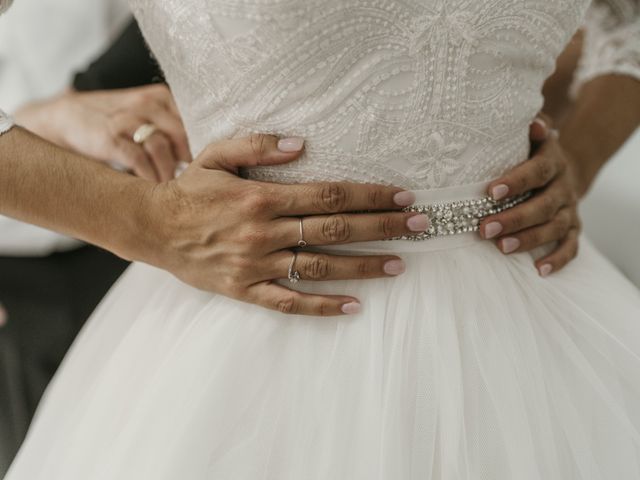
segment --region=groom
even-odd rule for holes
[[[0,478],[21,443],[40,398],[69,347],[90,314],[129,263],[99,248],[88,245],[72,250],[59,252],[46,256],[21,257],[0,256],[0,371]],[[87,69],[74,77],[73,88],[77,91],[107,90],[139,86],[163,81],[162,73],[148,50],[136,23],[132,20],[112,46]]]

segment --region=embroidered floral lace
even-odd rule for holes
[[[10,129],[13,125],[13,123],[10,117],[1,110],[0,111],[0,135],[1,135]]]
[[[541,85],[553,70],[555,59],[582,22],[589,0],[572,0],[243,0],[132,0],[132,4],[150,44],[164,68],[185,119],[192,145],[197,152],[213,140],[255,132],[303,136],[307,141],[307,155],[292,165],[252,170],[248,176],[268,181],[301,182],[316,180],[343,180],[394,184],[405,188],[426,189],[487,181],[528,157],[528,125],[542,106]]]
[[[7,131],[13,126],[13,122],[12,122],[10,117],[1,110],[0,111],[0,136]],[[0,15],[9,8],[13,0],[0,0]]]

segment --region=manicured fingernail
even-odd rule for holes
[[[384,272],[389,275],[396,276],[401,274],[406,271],[406,265],[404,261],[400,260],[390,260],[385,263],[383,267]]]
[[[8,320],[8,316],[7,312],[1,304],[0,305],[0,327],[2,327],[6,325]]]
[[[545,134],[548,134],[548,126],[546,122],[542,119],[538,117],[532,122],[538,124],[545,132]]]
[[[404,207],[412,205],[415,203],[416,199],[415,193],[408,191],[404,191],[397,193],[394,197],[394,201],[396,205]]]
[[[552,272],[553,268],[551,264],[544,264],[539,268],[539,272],[542,277],[546,277],[550,275]]]
[[[279,140],[277,147],[280,151],[286,153],[297,152],[301,151],[304,145],[304,139],[300,137],[291,137],[289,138],[284,138]]]
[[[498,222],[489,222],[485,227],[485,238],[487,239],[491,239],[499,235],[503,230],[503,225]]]
[[[411,231],[416,232],[423,232],[428,229],[430,224],[429,219],[426,215],[415,215],[407,220],[407,226]]]
[[[343,305],[341,308],[342,312],[348,315],[358,314],[361,310],[361,304],[357,302],[354,301]]]
[[[493,187],[491,194],[494,200],[500,200],[506,197],[509,191],[509,187],[504,184],[500,184]]]
[[[513,252],[517,250],[520,246],[520,241],[516,238],[509,237],[502,240],[502,251],[506,254],[508,254]]]

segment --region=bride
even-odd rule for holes
[[[305,138],[307,148],[298,163],[245,169],[241,173],[251,178],[284,183],[335,180],[390,184],[417,192],[415,210],[428,215],[430,226],[426,233],[401,239],[330,247],[331,253],[373,252],[401,254],[408,268],[403,276],[365,281],[299,282],[301,261],[314,250],[308,219],[297,221],[287,249],[281,251],[283,284],[305,293],[327,295],[339,288],[358,298],[345,309],[354,315],[330,317],[292,316],[194,289],[162,271],[136,263],[101,305],[77,341],[45,397],[26,443],[6,478],[10,480],[163,479],[431,479],[504,480],[640,478],[640,294],[586,242],[575,262],[547,279],[531,268],[531,254],[521,253],[506,257],[474,233],[482,217],[510,207],[527,197],[511,191],[505,201],[484,197],[488,184],[528,155],[528,125],[542,105],[541,87],[562,50],[582,22],[589,0],[132,0],[135,13],[172,86],[196,153],[212,141],[258,133]],[[233,271],[211,280],[225,285]],[[268,283],[275,296],[284,287]]]

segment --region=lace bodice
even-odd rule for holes
[[[589,0],[132,0],[134,11],[166,74],[180,106],[195,152],[216,139],[256,132],[303,136],[308,141],[305,158],[289,166],[257,169],[249,173],[252,178],[289,182],[331,179],[387,183],[417,190],[490,180],[528,155],[528,125],[542,105],[541,88],[559,54],[582,21]]]

